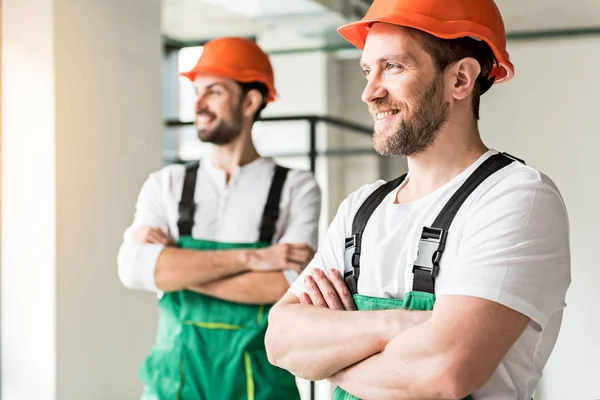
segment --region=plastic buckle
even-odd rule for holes
[[[361,239],[361,234],[357,233],[345,239],[344,265],[346,270],[350,269],[354,272],[354,277],[357,281],[359,275],[360,265]]]
[[[436,228],[424,227],[418,246],[417,256],[413,266],[413,274],[416,269],[427,271],[429,271],[434,279],[439,275],[439,265],[443,251],[444,251],[448,231],[446,230]]]

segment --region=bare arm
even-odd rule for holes
[[[267,353],[271,363],[288,370],[295,375],[307,379],[318,380],[327,378],[345,368],[382,351],[389,342],[400,332],[429,319],[430,313],[399,310],[371,311],[344,311],[353,309],[353,303],[340,274],[331,273],[330,280],[320,270],[314,269],[312,278],[308,278],[306,282],[307,293],[301,296],[303,304],[294,294],[289,293],[271,310],[266,340]]]
[[[160,253],[155,272],[155,279],[157,288],[165,292],[181,290],[192,286],[205,284],[234,275],[250,271],[249,261],[251,250],[203,251],[167,247]]]
[[[480,388],[488,381],[510,348],[523,332],[529,322],[529,318],[500,304],[479,298],[463,296],[441,296],[437,302],[430,320],[400,334],[387,345],[384,351],[340,372],[328,380],[361,399],[420,399],[424,400],[461,399]]]
[[[248,272],[232,276],[204,284],[189,287],[188,289],[196,292],[233,302],[248,304],[273,304],[280,300],[289,287],[289,283],[283,272],[275,271],[267,271],[265,272]],[[307,246],[301,245],[288,245],[283,244],[274,246],[273,250],[283,250],[281,263],[284,259],[296,264],[297,268],[303,267],[308,264],[314,255],[314,250]]]
[[[282,272],[249,272],[206,284],[190,287],[189,290],[221,299],[232,302],[248,304],[274,304],[284,295],[290,285]]]
[[[277,274],[285,281],[280,271],[287,268],[301,271],[303,266],[312,258],[313,252],[307,245],[281,244],[261,249],[202,251],[176,248],[172,247],[173,242],[160,228],[150,227],[143,227],[135,233],[135,238],[138,242],[148,244],[160,244],[166,246],[159,255],[155,271],[156,286],[162,291],[173,291],[190,288],[196,291],[229,300],[233,296],[241,302],[259,304],[266,298],[272,301],[274,294],[282,294],[285,289],[277,278]],[[273,289],[268,284],[279,282],[279,285]],[[271,277],[268,282],[264,280],[267,276]]]

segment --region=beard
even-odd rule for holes
[[[449,103],[443,100],[443,78],[439,73],[424,93],[415,92],[411,95],[416,100],[413,115],[402,115],[400,121],[393,126],[386,125],[379,127],[375,126],[373,140],[373,144],[376,151],[383,156],[413,156],[426,150],[433,144],[439,133],[440,129],[449,117]],[[376,110],[389,109],[399,110],[403,113],[406,108],[403,104],[383,99],[373,102],[371,106],[371,114],[375,116]]]
[[[241,104],[239,104],[235,107],[233,107],[230,119],[220,119],[214,128],[197,128],[198,137],[202,142],[209,143],[216,145],[226,145],[231,143],[240,136],[242,128],[242,115]],[[201,110],[196,113],[197,117],[204,115],[216,119],[216,115],[207,110]]]

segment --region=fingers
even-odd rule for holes
[[[299,274],[302,273],[306,265],[300,262],[298,262],[294,260],[287,260],[285,265],[283,269],[290,269],[295,271],[299,273]]]
[[[149,232],[147,237],[148,243],[167,245],[169,242],[169,240],[165,234],[158,228],[152,228]]]
[[[324,308],[328,307],[326,302],[320,290],[315,281],[311,275],[307,275],[305,278],[305,288],[306,292],[310,298],[311,303],[315,306]]]
[[[357,309],[352,295],[346,284],[340,271],[336,269],[329,269],[329,276],[330,280],[334,287],[345,310],[355,310]]]
[[[312,271],[312,276],[329,309],[344,310],[344,307],[341,302],[338,294],[335,288],[332,283],[322,270],[317,268]]]
[[[135,239],[139,242],[145,244],[158,244],[167,245],[171,244],[171,240],[160,228],[156,227],[143,227],[138,230],[134,235]]]
[[[314,254],[311,249],[307,248],[305,249],[301,249],[291,248],[288,254],[288,258],[305,264],[306,265],[311,261],[314,255]]]
[[[303,304],[309,305],[313,305],[313,304],[310,297],[307,293],[302,293],[300,297],[300,302]]]

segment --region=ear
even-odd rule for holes
[[[465,58],[455,63],[455,64],[451,69],[454,80],[454,86],[452,89],[452,96],[457,100],[462,100],[468,97],[473,91],[477,78],[481,72],[481,68],[478,62],[473,58]]]
[[[245,117],[252,118],[260,107],[263,101],[263,97],[259,90],[253,89],[246,94],[243,109],[243,113]]]

